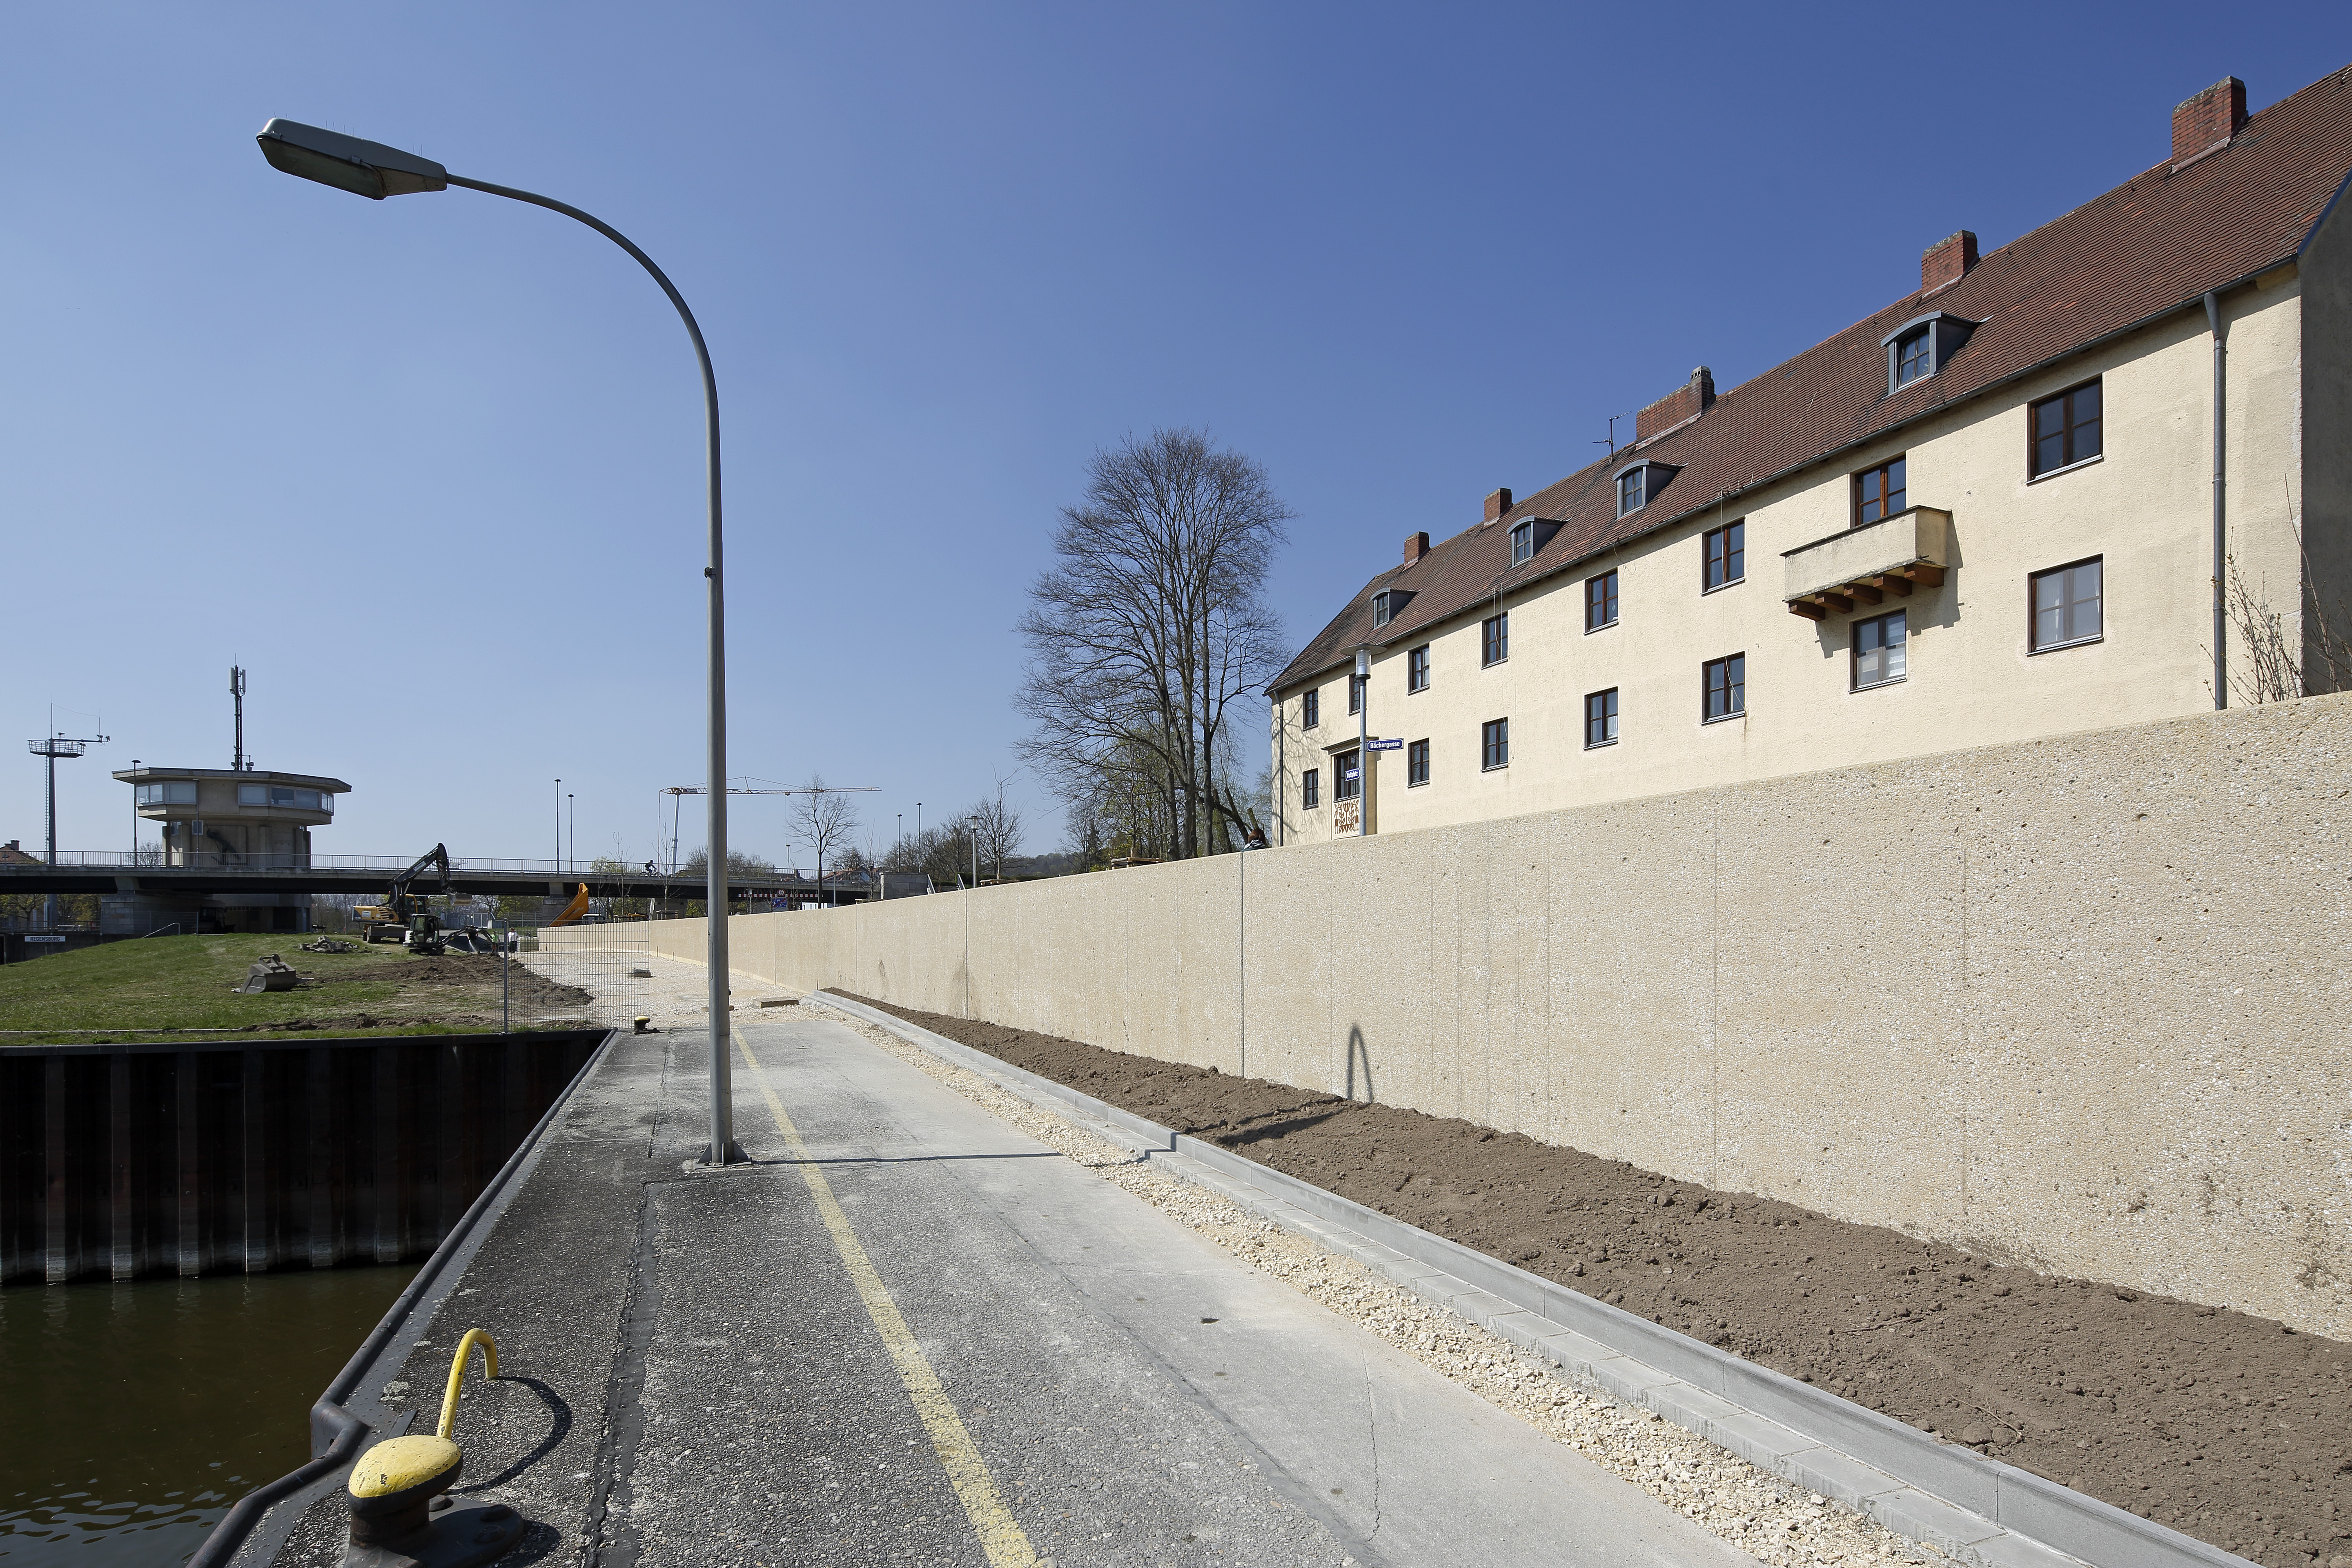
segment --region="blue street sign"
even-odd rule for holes
[[[1404,743],[1401,739],[1373,739],[1367,742],[1368,748],[1376,752],[1399,750],[1402,748]]]

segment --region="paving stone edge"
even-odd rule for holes
[[[1545,1359],[1570,1382],[1649,1409],[1769,1472],[1865,1513],[1890,1530],[1981,1568],[2258,1568],[2247,1559],[1922,1431],[1205,1142],[1178,1132],[881,1011],[826,992],[803,998],[873,1025],[1146,1157],[1289,1230],[1310,1237]]]

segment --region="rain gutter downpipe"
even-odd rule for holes
[[[2217,293],[2208,290],[2202,299],[2212,342],[2212,626],[2213,660],[2212,685],[2215,710],[2228,708],[2225,576],[2227,565],[2226,503],[2225,364],[2227,356]]]

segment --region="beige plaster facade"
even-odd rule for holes
[[[1429,781],[1409,785],[1405,751],[1374,753],[1364,830],[1393,833],[1904,758],[2212,710],[2212,337],[2195,305],[1591,559],[1575,570],[1478,604],[1427,632],[1375,647],[1365,721],[1371,734],[1429,744]],[[2352,569],[2346,378],[2352,366],[2352,289],[2341,238],[2223,296],[2230,554],[2250,589],[2277,615],[2287,644],[2305,646],[2306,601],[2342,606]],[[1906,457],[1910,503],[1949,520],[1944,582],[1814,621],[1790,613],[1784,554],[1809,545],[1866,555],[1865,537],[1916,524],[1916,516],[1854,530],[1853,474]],[[1334,809],[1334,753],[1355,744],[1344,667],[1276,692],[1272,745],[1282,844],[1318,843],[1354,830]],[[2103,561],[2105,630],[2101,640],[2036,653],[2030,646],[2029,575],[2095,556]],[[2029,477],[2029,405],[2096,377],[2105,419],[2100,457],[2042,479]],[[1907,616],[1907,668],[1901,682],[1854,690],[1851,650],[1855,623],[1898,608]],[[1745,579],[1703,592],[1702,534],[1733,519],[1745,521]],[[1744,654],[1745,713],[1703,722],[1703,663]],[[1585,580],[1610,569],[1619,573],[1619,618],[1602,630],[1585,629]],[[1618,740],[1585,746],[1584,698],[1618,691]],[[2306,488],[2332,500],[2308,583],[2302,549]],[[2305,454],[2304,408],[2313,399],[2336,410],[2323,451]],[[1508,615],[1508,658],[1482,662],[1482,623],[1499,610]],[[1508,720],[1508,765],[1483,767],[1483,725]],[[2305,657],[2311,690],[2336,689],[2315,647]],[[2230,657],[2240,678],[2250,665],[2243,627],[2231,626]],[[1409,661],[1426,648],[1428,687],[1408,691]],[[2326,291],[2324,321],[2306,317],[2306,289]],[[1308,686],[1319,692],[1320,724],[1301,721]],[[1303,803],[1306,769],[1318,769],[1319,804]],[[1668,486],[1659,509],[1691,504]]]
[[[2352,1334],[2352,984],[2342,960],[2352,921],[2352,696],[2339,695],[1372,837],[829,910],[737,918],[732,962],[747,973],[803,989],[824,986],[1475,1121],[1719,1187],[1770,1195],[2061,1273],[2235,1307],[2339,1338]],[[549,946],[607,943],[700,958],[699,921],[545,932]]]

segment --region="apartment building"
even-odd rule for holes
[[[1271,687],[1278,830],[1284,843],[1432,826],[2100,728],[2352,685],[2352,67],[2249,117],[2243,84],[2230,78],[2174,110],[2170,156],[2126,184],[1989,255],[1963,230],[1927,249],[1917,289],[1774,369],[1719,394],[1706,368],[1638,414],[1633,443],[1521,500],[1497,489],[1476,524],[1437,543],[1416,531]],[[1360,735],[1391,742],[1362,757]]]

